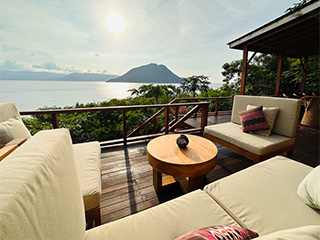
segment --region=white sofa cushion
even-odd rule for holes
[[[320,209],[320,165],[314,169],[304,178],[300,184],[299,184],[297,193],[304,202],[311,207],[315,208]]]
[[[235,95],[234,99],[232,111],[231,121],[235,123],[240,124],[239,112],[245,110],[248,105],[256,105],[256,106],[261,104],[265,107],[279,107],[279,111],[272,132],[278,134],[289,137],[294,137],[296,134],[297,127],[299,120],[299,114],[301,107],[301,103],[302,103],[300,99],[294,99],[274,97],[253,96],[239,95]]]
[[[101,151],[99,142],[95,141],[91,142],[76,144],[73,145],[74,154],[79,175],[80,185],[82,192],[84,203],[85,209],[86,211],[97,207],[100,205],[101,191],[101,159],[100,157]]]
[[[42,131],[36,134],[25,143],[6,158],[0,162],[0,232],[1,240],[12,239],[83,239],[85,231],[85,223],[84,208],[72,146],[70,135],[67,129],[52,130]]]
[[[29,131],[25,126],[21,119],[17,116],[15,116],[5,121],[0,123],[0,148],[2,147],[9,142],[14,139],[21,138],[25,138],[30,139],[31,135]]]
[[[310,226],[305,226],[289,229],[287,229],[275,232],[256,238],[256,240],[319,240],[320,238],[320,225],[314,225]]]
[[[196,190],[183,196],[157,206],[148,209],[138,213],[116,221],[88,230],[85,237],[86,240],[105,239],[149,239],[174,239],[182,235],[187,232],[195,230],[204,227],[214,225],[232,225],[239,226],[209,195],[200,190]]]
[[[245,227],[257,232],[261,236],[275,231],[307,225],[320,225],[320,212],[304,204],[296,193],[298,186],[302,180],[313,168],[282,156],[277,156],[212,183],[206,186],[204,191],[211,195],[225,210],[239,222],[243,223]]]
[[[291,138],[275,134],[268,137],[250,133],[246,133],[242,132],[242,130],[239,125],[232,122],[223,123],[214,125],[206,126],[204,132],[215,137],[225,141],[248,151],[253,153],[257,155],[264,155],[281,149],[289,146],[293,145],[295,141],[295,138]]]

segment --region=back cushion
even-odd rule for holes
[[[20,119],[20,116],[16,103],[10,102],[6,102],[8,103],[0,103],[0,122],[1,122],[5,121],[15,116],[18,116]]]
[[[85,225],[84,209],[77,171],[70,135],[68,129],[58,129],[39,132],[11,154],[0,162],[0,235],[2,240],[7,239],[84,239]]]
[[[31,135],[29,131],[25,126],[21,119],[17,116],[15,116],[4,122],[0,122],[0,148],[2,147],[14,139],[25,138],[30,139]]]
[[[296,131],[299,119],[299,115],[301,107],[301,99],[293,99],[273,97],[253,96],[240,95],[236,95],[234,98],[232,113],[231,121],[238,124],[242,124],[241,123],[239,115],[239,112],[247,109],[247,105],[254,105],[256,106],[261,104],[265,107],[279,107],[279,110],[272,132],[278,134],[289,137],[293,137],[296,135]]]

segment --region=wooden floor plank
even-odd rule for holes
[[[152,169],[147,160],[147,155],[146,148],[148,141],[135,144],[130,144],[126,147],[118,146],[116,148],[108,147],[102,149],[101,160],[102,172],[101,176],[102,180],[102,191],[101,206],[102,224],[119,219],[162,203],[179,196],[183,194],[179,188],[174,188],[160,193],[156,193],[153,186],[153,180]],[[299,126],[297,134],[296,144],[293,158],[298,161],[314,167],[320,164],[319,155],[319,129],[303,126]],[[246,168],[252,165],[252,161],[217,144],[219,154],[216,167],[206,175],[205,184],[212,182],[241,170]],[[213,124],[230,121],[231,115],[222,115],[220,116],[210,116],[208,120],[208,125]],[[200,124],[199,119],[190,119],[187,124]]]

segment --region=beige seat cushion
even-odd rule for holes
[[[197,190],[178,198],[127,217],[87,231],[85,239],[89,240],[98,239],[149,239],[174,239],[190,231],[196,230],[202,227],[213,225],[232,225],[239,226],[212,198],[201,190]]]
[[[80,182],[85,208],[86,211],[97,207],[100,205],[101,191],[101,151],[99,142],[95,141],[93,142],[74,144],[73,147],[74,153],[79,175]]]
[[[12,239],[84,239],[85,225],[84,208],[78,178],[78,173],[76,168],[70,135],[67,129],[41,131],[36,134],[25,143],[6,158],[0,162],[0,236],[1,240]]]
[[[241,148],[260,156],[276,151],[289,146],[293,145],[295,141],[295,138],[291,138],[275,134],[270,135],[269,137],[263,136],[257,134],[249,133],[245,133],[240,129],[239,125],[231,122],[219,124],[214,125],[206,126],[204,132],[215,137],[230,143]]]
[[[311,208],[302,201],[297,194],[297,188],[302,180],[313,168],[281,156],[277,156],[210,184],[205,187],[204,191],[209,194],[233,216],[234,216],[248,228],[258,232],[260,236],[276,231],[307,225],[320,225],[320,211]]]
[[[314,225],[310,226],[304,226],[296,228],[291,229],[287,229],[268,234],[257,238],[254,240],[319,240],[320,238],[320,226]]]

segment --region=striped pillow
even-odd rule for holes
[[[192,231],[185,234],[175,239],[178,240],[249,240],[255,238],[259,236],[258,233],[255,232],[246,228],[242,228],[234,226],[227,226],[216,225],[208,227],[202,228],[198,230]]]
[[[269,125],[267,123],[263,114],[263,107],[264,106],[260,105],[256,107],[255,108],[239,112],[243,132],[249,132],[257,130],[265,130],[270,129]]]

